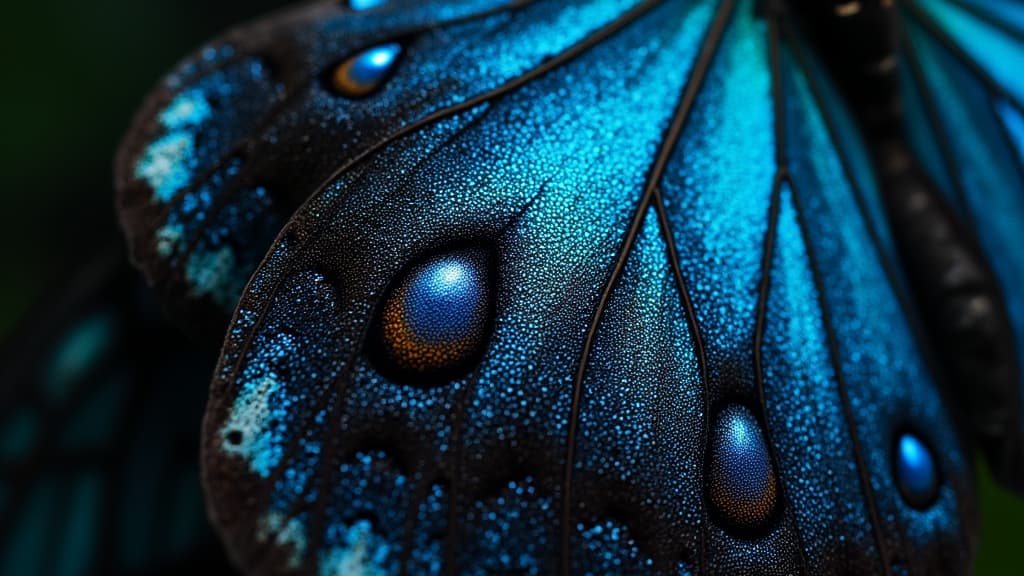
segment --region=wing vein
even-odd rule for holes
[[[772,95],[775,144],[776,174],[773,179],[769,203],[767,228],[765,234],[758,287],[753,345],[753,358],[757,398],[766,441],[772,462],[778,467],[780,500],[788,515],[788,495],[781,481],[782,474],[769,417],[765,388],[762,351],[768,301],[771,283],[771,273],[780,208],[781,188],[788,174],[787,133],[785,124],[780,54],[780,27],[781,9],[774,6],[769,19],[769,54],[772,79]],[[802,575],[808,573],[803,535],[798,524],[793,520],[793,530],[796,536]]]
[[[581,359],[573,381],[573,392],[568,431],[565,468],[563,476],[561,516],[561,574],[567,576],[571,573],[571,544],[572,486],[575,463],[575,447],[583,388],[583,382],[597,331],[611,295],[621,276],[658,187],[659,183],[705,78],[726,26],[735,6],[735,0],[723,0],[708,31],[675,111],[672,122],[666,131],[657,156],[651,168],[640,200],[619,250],[612,270],[603,290],[588,329],[581,354]]]
[[[415,132],[449,117],[476,107],[506,94],[574,60],[604,40],[614,35],[664,0],[645,0],[583,40],[524,74],[509,81],[494,89],[459,103],[434,112],[390,134],[377,143],[352,158],[337,169],[316,188],[317,192],[311,195],[296,212],[299,213],[326,187],[337,178],[395,140]],[[327,227],[322,225],[305,237],[296,248],[296,254],[302,253]],[[251,338],[246,338],[242,344],[239,356],[235,359],[231,373],[236,373],[246,355],[251,344]],[[284,274],[274,280],[266,299],[271,300],[280,288]],[[253,331],[260,326],[268,308],[262,305],[253,324]],[[292,230],[287,224],[275,240],[275,245]],[[319,222],[330,222],[337,212],[338,207],[323,217]],[[274,251],[272,249],[261,263],[260,268]],[[237,321],[238,310],[236,310],[231,324]]]
[[[863,495],[865,500],[872,526],[873,534],[879,553],[883,571],[886,576],[891,576],[890,556],[884,537],[882,525],[861,444],[851,403],[849,397],[847,384],[842,370],[841,357],[833,320],[825,296],[824,282],[815,250],[806,222],[803,206],[803,199],[798,188],[790,178],[789,184],[801,237],[807,253],[817,295],[818,304],[826,334],[826,339],[830,358],[836,378],[846,426],[849,432]]]
[[[1001,85],[970,56],[933,18],[912,0],[900,0],[908,13],[946,49],[978,78],[988,89],[991,93],[1004,99],[1019,110],[1024,111],[1024,105],[1012,94]],[[908,36],[904,30],[905,45],[909,52],[913,52]]]

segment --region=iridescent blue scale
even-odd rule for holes
[[[323,1],[229,33],[178,68],[147,103],[118,158],[118,188],[125,228],[140,266],[192,327],[231,320],[211,388],[203,433],[202,466],[210,514],[238,567],[255,573],[382,574],[722,574],[969,573],[974,505],[969,455],[908,303],[911,286],[899,272],[902,235],[889,227],[887,187],[854,113],[794,24],[788,1],[722,0]],[[956,58],[1022,50],[1004,2],[986,12],[971,0],[907,0],[941,25],[964,53],[934,44],[934,30],[911,22],[905,25],[930,86],[908,85],[903,94],[910,103],[940,89],[958,103],[937,127],[910,105],[907,138],[956,208],[974,215],[988,253],[1021,237],[1019,196],[1005,186],[1022,157],[1018,80],[1004,61],[961,66]],[[996,261],[1015,323],[1024,300],[1015,298],[1019,261]],[[964,134],[957,155],[937,149],[932,135],[948,129]],[[981,70],[1005,90],[989,95],[967,81]],[[978,186],[977,197],[953,194],[958,178]],[[997,216],[978,216],[988,201],[1005,209]],[[983,28],[995,18],[1006,25],[990,36]]]
[[[893,456],[897,478],[902,494],[909,504],[918,508],[927,508],[933,501],[939,486],[939,476],[935,461],[931,451],[919,437],[913,433],[905,432],[898,437],[895,452]]]

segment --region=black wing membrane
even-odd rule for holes
[[[974,508],[969,461],[914,333],[875,181],[851,119],[825,77],[773,11],[759,13],[753,1],[671,0],[622,4],[590,2],[601,22],[581,18],[578,6],[550,7],[564,46],[469,100],[444,103],[335,169],[285,226],[243,293],[215,373],[203,434],[203,475],[212,517],[239,567],[251,573],[420,574],[969,573]],[[481,18],[417,55],[424,62],[445,62],[486,24]],[[469,62],[451,59],[451,76],[462,66],[499,67],[505,44],[489,43]],[[523,9],[509,13],[526,38],[544,26]]]
[[[955,383],[971,408],[972,425],[996,477],[1009,487],[1024,492],[1024,424],[1021,417],[1024,398],[1024,251],[1020,240],[1024,237],[1024,78],[1018,73],[1024,58],[1024,3],[1005,1],[983,2],[972,0],[908,0],[900,4],[902,53],[900,76],[904,105],[904,130],[911,151],[936,193],[928,201],[952,216],[953,225],[932,227],[939,231],[932,255],[958,235],[967,240],[946,250],[947,259],[960,263],[939,281],[950,285],[948,328],[963,335],[956,355],[965,358]]]
[[[136,272],[128,268],[120,251],[111,250],[59,284],[3,345],[0,369],[0,438],[0,573],[63,576],[94,574],[170,574],[192,569],[231,572],[227,559],[207,520],[200,490],[197,447],[207,378],[213,363],[208,354],[198,354],[158,317],[157,307]]]

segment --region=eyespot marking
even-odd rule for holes
[[[778,504],[777,477],[760,424],[748,408],[738,405],[729,405],[720,412],[712,430],[707,492],[712,505],[717,514],[728,526],[744,531],[757,530],[766,526]]]
[[[459,371],[482,349],[491,319],[492,299],[491,257],[485,250],[467,249],[434,256],[411,267],[390,290],[379,313],[376,327],[381,350],[387,364],[397,368],[397,372],[416,378],[443,375],[450,376]]]
[[[378,90],[391,75],[402,51],[402,45],[392,42],[371,47],[345,60],[335,67],[330,77],[330,86],[335,92],[348,97],[357,98],[366,97]]]
[[[939,476],[933,453],[920,437],[910,432],[904,432],[898,436],[895,448],[894,461],[895,475],[900,492],[907,503],[914,508],[923,509],[933,504],[938,494]]]

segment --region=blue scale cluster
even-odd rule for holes
[[[616,557],[626,543],[617,538],[626,527],[620,525],[609,533],[605,493],[612,482],[620,496],[616,506],[625,510],[654,509],[658,511],[642,521],[629,517],[632,538],[644,538],[644,549],[662,551],[665,558],[655,569],[674,570],[673,563],[690,564],[692,551],[697,551],[705,521],[701,513],[703,466],[699,454],[704,417],[703,396],[694,348],[681,299],[670,272],[664,243],[653,208],[646,216],[643,228],[603,319],[583,385],[580,430],[577,445],[580,472],[573,493],[578,504],[574,547],[594,547],[619,540]],[[630,552],[618,557],[634,559],[626,565],[635,573],[651,572],[635,541]],[[580,554],[573,573],[593,571],[593,556]],[[626,566],[616,565],[616,574]]]
[[[804,74],[796,69],[783,77],[788,103],[785,120],[795,209],[807,239],[810,265],[819,275],[818,289],[829,315],[825,329],[835,335],[836,367],[848,393],[852,434],[856,434],[875,506],[882,521],[881,540],[891,551],[906,546],[921,552],[913,558],[903,558],[910,568],[931,562],[957,565],[965,561],[959,551],[966,545],[962,521],[969,507],[970,473],[940,392],[923,361],[920,347],[896,296],[898,288],[887,277],[881,261],[884,256],[866,230],[871,217],[861,213],[841,166],[838,149],[831,141]],[[945,481],[934,504],[925,511],[914,509],[901,497],[891,463],[892,437],[902,425],[929,431],[929,442],[947,447],[939,464]]]
[[[140,209],[159,214],[160,225],[138,237],[128,226],[133,242],[146,244],[140,250],[179,272],[190,299],[207,297],[227,312],[232,310],[246,281],[283,221],[265,187],[235,185],[245,162],[232,151],[283,93],[283,88],[271,79],[260,58],[231,59],[234,49],[206,50],[192,66],[185,66],[165,82],[179,91],[153,118],[154,139],[140,152],[134,168],[134,178],[152,193],[151,201]],[[122,205],[133,209],[137,198],[122,198]]]
[[[328,487],[327,520],[324,531],[322,549],[317,551],[319,572],[323,576],[338,576],[350,574],[383,575],[399,573],[400,550],[404,543],[405,533],[405,518],[409,511],[411,493],[408,478],[398,470],[396,462],[385,452],[379,450],[372,452],[357,452],[349,459],[342,461],[332,473],[333,483]],[[431,519],[436,523],[440,518],[431,518],[420,527],[429,531]]]
[[[989,79],[1005,90],[1005,99],[993,93],[980,76],[911,17],[907,24],[910,47],[920,64],[923,86],[912,76],[904,76],[904,89],[919,100],[923,90],[942,97],[935,97],[938,126],[929,126],[930,119],[918,116],[908,119],[908,132],[931,175],[939,182],[956,213],[965,220],[985,253],[999,283],[1010,323],[1014,331],[1018,364],[1024,357],[1024,298],[1017,296],[1024,293],[1024,256],[1005,247],[1017,245],[1024,225],[1024,181],[1019,133],[1021,111],[1024,107],[1024,84],[1020,74],[1010,70],[1024,57],[1024,45],[949,2],[929,0],[919,4],[946,34],[950,35]],[[937,155],[941,144],[948,146],[952,165],[947,165]],[[1021,402],[1024,406],[1024,378],[1022,374],[1020,385]],[[928,137],[938,144],[927,144]]]
[[[468,508],[464,522],[475,528],[470,535],[465,532],[460,545],[459,569],[464,575],[481,576],[504,572],[521,573],[527,576],[540,576],[556,572],[557,566],[548,551],[549,541],[548,529],[551,515],[556,506],[556,502],[547,491],[537,486],[536,480],[529,475],[519,479],[510,481],[494,494],[473,502]]]
[[[401,45],[393,42],[372,47],[350,58],[341,64],[335,71],[332,79],[334,88],[343,96],[360,97],[368,96],[380,87],[392,72],[402,51]]]
[[[247,569],[274,569],[264,547],[275,542],[286,560],[321,573],[397,574],[408,557],[408,573],[443,574],[449,556],[460,573],[552,574],[559,569],[562,505],[568,499],[572,574],[755,572],[767,574],[824,573],[847,566],[876,572],[880,558],[852,444],[856,434],[889,548],[926,547],[933,555],[902,559],[914,568],[959,564],[960,499],[969,497],[966,469],[944,411],[880,264],[888,249],[872,244],[867,226],[877,221],[877,186],[858,178],[872,213],[861,215],[838,155],[852,150],[862,171],[866,157],[856,138],[831,139],[804,75],[787,55],[778,80],[795,103],[775,118],[766,27],[750,1],[740,2],[660,183],[673,241],[693,309],[696,333],[668,259],[668,244],[655,212],[636,213],[650,170],[711,22],[717,2],[668,1],[563,66],[487,103],[390,142],[316,193],[291,220],[242,298],[212,389],[204,457],[211,507],[230,545]],[[354,103],[304,107],[304,121],[338,127],[384,109],[399,125],[522,73],[624,12],[614,1],[569,5],[544,2],[422,35],[409,45],[395,74],[374,96]],[[495,319],[482,361],[440,386],[420,387],[393,378],[370,358],[367,336],[392,289],[431,292],[432,282],[406,284],[404,274],[427,253],[441,260],[480,238],[496,249]],[[950,449],[935,458],[943,479],[934,504],[923,509],[904,502],[892,468],[891,436],[902,422],[935,435],[927,440]],[[420,333],[443,337],[466,333],[464,308],[433,305],[401,309]],[[641,227],[597,327],[589,358],[583,359],[583,343],[633,218]],[[777,191],[779,222],[769,231],[778,123],[785,127],[793,177]],[[563,489],[576,371],[583,361],[571,493]],[[752,351],[760,304],[766,314],[760,375]],[[337,46],[309,46],[311,62],[337,58]],[[836,98],[826,98],[841,130],[850,129]],[[839,377],[849,385],[853,421],[847,421]],[[840,343],[835,365],[828,344],[831,329]],[[759,300],[765,271],[771,275],[766,303]],[[273,138],[289,139],[286,114]],[[775,250],[764,259],[769,233],[777,235]],[[764,385],[765,409],[758,414],[758,383]]]
[[[878,570],[880,558],[861,489],[849,425],[845,419],[839,387],[828,347],[828,338],[811,262],[797,213],[791,186],[785,183],[780,191],[780,205],[770,272],[771,282],[767,297],[764,341],[761,348],[766,396],[769,400],[767,425],[770,430],[785,431],[774,435],[782,494],[791,496],[785,504],[791,508],[804,543],[804,552],[812,564],[818,566],[846,565],[854,573],[871,573]]]
[[[218,429],[219,449],[229,456],[244,458],[250,471],[266,479],[280,464],[286,448],[295,438],[304,439],[302,424],[306,418],[322,423],[320,402],[336,393],[331,385],[347,364],[341,343],[332,341],[340,319],[336,291],[320,274],[302,273],[291,278],[278,297],[277,304],[265,318],[261,332],[251,345],[251,354],[241,368],[244,379],[226,420]],[[307,488],[304,475],[300,470],[292,473],[296,479],[295,495]],[[299,452],[317,452],[316,442],[309,441],[309,446]],[[323,385],[315,386],[321,380]]]

